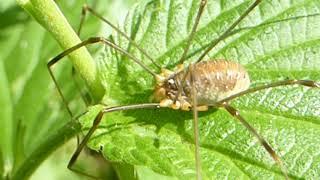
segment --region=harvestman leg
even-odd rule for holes
[[[64,51],[58,55],[48,62],[47,66],[50,74],[55,84],[60,95],[61,96],[70,116],[73,117],[70,109],[68,103],[63,95],[61,90],[53,74],[51,67],[60,60],[72,52],[84,46],[91,44],[99,43],[103,43],[119,51],[125,55],[127,56],[138,64],[155,77],[158,75],[153,72],[153,71],[146,66],[138,59],[134,56],[130,54],[120,47],[116,45],[110,41],[104,38],[100,37],[92,37]]]
[[[246,128],[246,129],[258,139],[260,144],[263,145],[263,146],[270,155],[279,166],[286,179],[289,179],[288,176],[287,170],[283,163],[281,159],[276,153],[266,140],[245,120],[240,114],[240,112],[236,109],[228,104],[227,102],[224,102],[220,105],[223,107],[234,117],[238,119]]]
[[[87,12],[91,13],[93,16],[99,19],[105,23],[107,24],[121,35],[124,37],[135,47],[145,56],[160,70],[161,68],[161,66],[156,63],[156,60],[155,60],[150,56],[146,53],[146,51],[141,48],[134,40],[127,36],[127,35],[114,25],[108,20],[103,17],[103,16],[98,13],[93,9],[87,5],[85,4],[84,6],[83,4],[81,18],[79,27],[78,32],[79,35],[81,30],[83,26],[83,25]]]
[[[234,32],[233,30],[250,12],[262,2],[262,0],[256,0],[238,19],[217,39],[212,42],[211,43],[207,49],[201,55],[196,62],[196,63],[202,61],[205,56],[221,41],[234,34],[240,31],[248,28],[244,28],[236,29]],[[299,16],[297,17],[280,20],[275,21],[273,22],[269,22],[258,25],[259,26],[249,27],[249,28],[253,28],[266,25],[273,23],[281,22],[283,21],[296,19],[308,17],[312,16],[316,16],[320,15],[319,13],[315,13],[317,14],[313,14],[306,16]]]
[[[197,102],[196,93],[197,95],[196,89],[194,85],[194,72],[193,68],[194,66],[192,63],[189,67],[190,74],[191,88],[192,99],[193,121],[194,134],[195,150],[195,155],[196,173],[196,178],[197,180],[201,180],[202,179],[201,172],[201,158],[200,154],[199,129],[198,117]]]
[[[248,14],[263,1],[261,0],[257,0],[252,4],[251,4],[245,12],[224,32],[223,33],[219,38],[211,42],[211,43],[207,49],[205,51],[198,59],[196,62],[197,63],[203,60],[204,57],[221,41],[228,37],[232,31]],[[188,45],[185,50],[186,50],[183,54],[183,55],[180,61],[182,61],[183,62],[187,53],[189,49],[189,46],[193,38],[196,31],[197,26],[200,20],[201,15],[205,5],[206,5],[206,1],[201,1],[201,2],[196,20],[192,31],[190,35],[191,36],[188,40]],[[178,92],[176,97],[175,100],[181,95],[183,85],[184,85],[186,79],[187,73],[186,71],[181,83],[178,86]]]
[[[194,131],[195,151],[196,174],[197,180],[203,179],[201,177],[201,175],[200,151],[199,149],[200,145],[199,144],[199,138],[198,119],[198,113],[197,108],[193,108],[193,115],[194,119],[193,123]],[[207,3],[207,0],[200,0],[200,3],[195,22],[193,25],[192,29],[187,41],[187,44],[181,57],[179,61],[178,60],[179,64],[183,64],[185,60],[185,58],[189,50],[191,43],[194,38],[195,33],[197,29],[200,19],[203,13],[205,7]],[[192,66],[193,65],[189,66],[191,74],[191,81],[192,91],[193,97],[194,97],[195,97],[196,91],[194,87],[193,86],[193,71]],[[178,93],[175,99],[176,101],[182,90],[182,86],[178,86]],[[193,107],[196,107],[197,103],[197,99],[193,98],[193,103]],[[186,74],[184,78],[185,80],[186,76]]]
[[[271,83],[268,84],[255,87],[249,89],[236,94],[224,99],[217,103],[229,102],[229,101],[241,96],[247,94],[262,90],[275,87],[291,85],[300,85],[310,87],[312,88],[317,87],[319,88],[320,87],[320,83],[310,80],[303,80],[287,79],[289,80],[284,80]]]
[[[80,94],[82,99],[86,106],[87,107],[91,104],[89,103],[93,100],[86,98],[86,97],[82,92],[79,84],[77,80],[76,75],[77,74],[75,70],[74,66],[72,66],[72,77],[75,83],[76,87],[78,90]],[[83,21],[81,17],[80,25],[79,25],[77,33],[78,37],[80,37],[80,35],[82,27],[82,21]],[[79,144],[79,140],[78,141],[78,146]],[[79,138],[78,136],[77,139],[79,139]]]
[[[227,37],[228,37],[230,33],[245,17],[256,7],[263,1],[261,0],[256,0],[237,20],[221,35],[220,35],[218,39],[214,40],[208,48],[202,54],[198,59],[196,62],[198,62],[202,61],[205,56],[221,41]]]
[[[155,108],[160,108],[159,103],[147,103],[143,104],[137,104],[122,106],[113,107],[109,108],[105,108],[99,112],[97,116],[95,118],[92,126],[87,133],[84,138],[81,142],[72,156],[69,162],[67,167],[72,171],[94,178],[99,178],[78,170],[73,168],[73,166],[80,154],[83,149],[86,145],[88,141],[92,135],[98,127],[105,113],[106,114],[112,112],[129,110],[142,109],[150,108],[157,109]]]
[[[87,108],[90,104],[91,104],[92,100],[90,96],[88,96],[90,97],[86,96],[86,94],[81,91],[81,88],[79,83],[76,77],[76,73],[77,74],[74,67],[72,65],[72,76],[73,80],[75,83],[76,87],[80,94],[81,98]]]
[[[68,105],[68,103],[63,95],[61,90],[55,78],[51,69],[52,66],[59,61],[65,56],[78,49],[89,44],[102,43],[106,44],[119,51],[123,54],[127,56],[141,66],[148,72],[155,77],[157,76],[153,71],[146,66],[138,59],[127,52],[123,49],[114,44],[108,40],[104,38],[100,37],[94,37],[86,40],[66,50],[51,60],[49,62],[47,65],[50,75],[51,76],[66,107],[71,117],[73,117],[72,113]],[[150,59],[153,64],[155,64],[160,70],[160,66],[156,64],[155,60],[154,60],[142,49],[132,40],[124,33],[121,31],[107,20],[105,19],[89,7],[85,5],[83,8],[81,21],[80,24],[78,31],[78,35],[80,35],[86,12],[87,11],[91,12],[92,14],[100,19],[104,22],[108,24],[113,28],[119,33],[125,37],[128,41],[138,49],[148,58]],[[89,176],[95,178],[91,175],[87,174],[80,171],[74,170],[72,168],[73,163],[75,162],[76,158],[72,158],[74,159],[69,162],[68,168],[78,173]],[[78,140],[78,145],[77,150],[78,154],[80,153],[84,146],[87,140],[83,140],[81,144],[79,144],[79,138],[77,138]],[[87,138],[91,136],[91,135],[84,137]],[[141,108],[143,107],[145,106],[141,106]]]
[[[207,0],[200,0],[200,3],[196,18],[192,28],[192,30],[187,41],[187,44],[181,57],[179,61],[178,62],[179,64],[183,64],[186,58],[186,56],[189,50],[191,43],[193,40],[199,23],[205,7],[207,3]],[[176,102],[178,98],[181,94],[183,85],[184,85],[187,75],[187,73],[186,72],[182,80],[181,84],[178,85],[178,92],[174,100]]]
[[[200,0],[200,3],[196,18],[195,23],[193,25],[192,30],[188,38],[187,43],[187,44],[181,57],[179,61],[178,60],[179,64],[183,64],[185,60],[187,54],[189,50],[191,43],[194,38],[195,33],[197,30],[198,25],[201,17],[203,13],[205,7],[207,3],[207,0]]]
[[[80,36],[81,32],[85,19],[87,12],[89,12],[94,16],[101,20],[105,23],[107,24],[123,36],[134,46],[144,55],[159,69],[161,69],[160,65],[157,64],[155,60],[151,57],[141,48],[139,46],[136,42],[129,37],[123,32],[109,21],[102,16],[93,9],[87,5],[83,5],[82,10],[81,17],[78,30],[77,33],[78,36]],[[65,105],[70,116],[73,117],[72,113],[68,105],[68,103],[64,96],[63,95],[60,87],[59,87],[55,77],[52,72],[51,70],[51,66],[58,62],[59,60],[56,61],[50,64],[51,60],[48,64],[48,67],[51,77],[52,78]],[[82,94],[80,90],[79,85],[75,79],[75,74],[74,67],[72,67],[72,76],[76,83],[77,89],[78,89],[80,93],[82,98],[86,105],[88,105],[88,102],[84,95]]]
[[[264,138],[260,135],[256,131],[240,114],[239,111],[234,108],[228,104],[228,102],[234,99],[243,95],[251,93],[265,89],[275,87],[290,85],[300,85],[310,87],[320,87],[320,84],[314,81],[308,80],[283,80],[285,81],[280,81],[269,84],[256,87],[247,90],[234,95],[227,98],[219,102],[215,105],[213,106],[220,106],[225,108],[231,115],[239,120],[249,131],[249,132],[255,136],[274,160],[278,165],[281,169],[282,172],[286,178],[286,179],[290,179],[288,177],[287,170],[283,163],[281,159],[276,153],[273,149]]]
[[[93,15],[109,25],[119,33],[125,37],[129,42],[137,48],[148,58],[160,69],[161,67],[155,63],[155,60],[154,60],[142,49],[132,40],[124,33],[117,28],[117,27],[112,24],[106,19],[104,18],[87,5],[84,5],[82,11],[81,21],[78,32],[79,35],[87,12],[87,11],[93,14]],[[183,55],[180,60],[182,64],[184,60],[190,46],[192,40],[196,31],[198,24],[204,8],[207,3],[207,0],[202,0],[200,1],[200,5],[197,16],[195,24],[193,26],[192,31],[189,37],[186,48],[185,47]],[[197,126],[198,124],[196,120],[197,118],[197,113],[195,116],[195,120],[194,124],[195,130],[196,151],[195,153],[196,157],[196,161],[197,175],[198,179],[201,179],[200,169],[201,169],[199,161],[199,150],[198,132],[198,128]],[[81,146],[82,142],[79,147],[80,147],[81,149],[80,149],[78,153],[79,154],[81,150],[84,147],[81,148]],[[73,162],[71,160],[70,163],[72,167]]]
[[[87,45],[99,43],[103,43],[111,47],[125,55],[138,64],[144,69],[148,72],[155,77],[158,75],[153,72],[153,71],[146,66],[138,59],[134,56],[130,54],[120,47],[116,45],[110,41],[104,38],[100,37],[92,37],[64,51],[55,57],[52,60],[51,59],[47,65],[49,70],[49,72],[62,98],[71,116],[72,116],[72,114],[64,97],[59,87],[51,69],[52,65],[53,65],[64,57],[76,50],[82,47]],[[78,146],[76,151],[69,163],[68,166],[69,169],[78,173],[91,177],[95,178],[94,176],[87,174],[77,170],[73,169],[72,166],[88,140],[97,127],[104,113],[123,110],[136,109],[146,108],[151,107],[157,108],[160,105],[157,103],[150,103],[148,104],[144,104],[132,105],[116,107],[111,108],[107,108],[101,111],[95,119],[93,127],[91,128],[89,132]]]

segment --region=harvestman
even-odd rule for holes
[[[225,108],[231,115],[245,126],[250,133],[256,137],[280,168],[284,176],[288,179],[287,171],[280,158],[277,154],[263,137],[257,133],[255,129],[245,120],[235,108],[229,105],[230,101],[240,96],[261,90],[274,87],[296,84],[309,87],[320,87],[320,84],[310,80],[284,80],[252,88],[249,89],[250,83],[249,75],[244,68],[240,64],[224,60],[202,61],[205,56],[221,41],[230,35],[235,27],[257,6],[263,1],[257,0],[251,4],[243,14],[233,23],[227,29],[219,38],[211,42],[195,63],[191,64],[186,68],[179,64],[174,71],[162,69],[160,74],[155,73],[138,59],[107,39],[100,37],[92,37],[66,50],[55,57],[47,64],[50,74],[71,116],[72,116],[69,106],[62,93],[52,72],[51,67],[60,60],[72,52],[82,47],[90,44],[101,43],[105,44],[113,48],[129,58],[139,65],[155,78],[156,83],[154,93],[155,100],[160,103],[152,103],[136,104],[113,107],[106,107],[98,113],[94,120],[93,124],[77,148],[69,162],[68,168],[79,173],[91,176],[72,168],[80,153],[98,126],[104,114],[111,112],[137,109],[167,107],[173,109],[187,111],[192,110],[194,121],[195,153],[196,173],[197,179],[201,179],[201,167],[199,149],[198,111],[207,111],[208,107],[217,108]],[[78,34],[80,33],[86,13],[89,12],[109,25],[125,38],[160,69],[162,68],[140,47],[124,33],[89,7],[85,5],[83,8],[81,21]],[[200,3],[196,18],[182,56],[178,63],[183,64],[196,31],[202,14],[207,3],[207,0],[200,0]]]

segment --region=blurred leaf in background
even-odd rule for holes
[[[61,100],[49,76],[46,65],[48,60],[62,51],[56,41],[36,22],[18,6],[14,0],[4,0],[0,2],[0,44],[1,48],[0,55],[0,102],[1,108],[0,119],[1,134],[0,132],[1,158],[1,175],[9,173],[13,168],[14,172],[29,154],[30,155],[44,139],[68,122],[70,118],[66,112]],[[66,166],[76,146],[73,142],[59,150],[42,165],[31,179],[70,179],[84,178],[69,171]],[[76,110],[80,111],[84,111],[85,107],[79,99],[79,94],[74,92],[76,88],[71,77],[71,67],[69,63],[65,62],[58,65],[54,70],[66,96]],[[97,10],[113,21],[116,22],[125,16],[127,10],[132,4],[133,0],[105,0],[103,1],[87,1],[88,4],[97,4]],[[74,1],[62,1],[56,0],[57,3],[64,13],[75,30],[79,26],[81,9],[86,0]],[[101,32],[100,21],[90,16],[84,27],[83,37],[96,36]],[[122,11],[114,9],[115,6]]]

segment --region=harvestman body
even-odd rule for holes
[[[170,107],[174,109],[179,109],[189,111],[192,107],[192,100],[193,98],[197,99],[197,109],[200,111],[204,111],[208,109],[207,106],[215,103],[245,90],[250,86],[250,81],[249,76],[245,69],[240,64],[233,62],[222,60],[216,60],[214,61],[200,62],[193,65],[193,82],[191,82],[191,72],[189,69],[183,70],[179,70],[177,73],[166,70],[161,74],[164,80],[158,78],[155,90],[155,99],[159,102],[161,107]],[[193,85],[196,91],[195,98],[193,96],[191,84]],[[181,89],[180,96],[178,96],[179,92],[178,87],[182,87]]]
[[[80,153],[98,126],[104,114],[111,112],[117,111],[137,109],[167,107],[186,111],[193,110],[194,119],[195,151],[196,172],[197,179],[201,179],[201,167],[199,151],[198,111],[206,111],[210,107],[218,108],[223,107],[233,116],[237,119],[256,137],[266,150],[279,166],[284,176],[288,179],[287,171],[280,158],[263,137],[259,135],[253,127],[247,123],[237,110],[228,104],[228,102],[238,97],[246,94],[273,87],[296,84],[311,87],[320,87],[318,83],[308,80],[286,80],[273,83],[248,89],[250,85],[250,79],[248,73],[240,64],[224,60],[216,60],[201,62],[211,49],[215,47],[221,40],[225,39],[244,17],[246,17],[262,0],[256,0],[217,40],[213,41],[195,63],[190,65],[186,68],[182,65],[185,59],[196,30],[207,0],[200,0],[200,4],[197,16],[182,56],[180,60],[181,66],[179,64],[174,72],[163,68],[160,74],[156,74],[146,66],[138,59],[110,41],[104,38],[98,37],[91,38],[63,52],[51,60],[48,64],[49,71],[66,106],[69,112],[71,112],[65,99],[52,73],[51,66],[70,53],[86,45],[97,43],[103,43],[111,47],[125,55],[138,64],[148,72],[155,78],[156,83],[154,91],[154,96],[156,103],[137,104],[107,108],[107,107],[99,112],[94,121],[92,126],[76,150],[68,164],[68,168],[72,170],[88,176],[92,176],[72,168]],[[98,14],[88,6],[83,6],[83,14],[78,33],[79,35],[81,29],[85,14],[88,11],[103,21],[108,24],[123,36],[145,56],[149,58],[156,66],[160,68],[151,57],[132,40],[108,21]]]

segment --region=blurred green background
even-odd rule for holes
[[[1,143],[2,160],[0,164],[1,170],[1,174],[6,174],[19,166],[38,144],[42,141],[44,137],[58,129],[70,120],[63,106],[60,98],[47,71],[46,62],[53,57],[62,51],[56,41],[13,0],[2,0],[0,3],[0,52],[0,104],[2,108],[0,115],[0,125],[3,130],[0,138]],[[97,11],[116,24],[120,23],[124,20],[128,10],[134,3],[134,0],[107,0],[95,1],[87,0],[71,1],[55,0],[74,29],[77,29],[79,25],[82,5],[86,3],[94,7]],[[43,179],[53,180],[60,179],[87,179],[87,177],[79,176],[67,169],[67,164],[76,146],[75,138],[59,149],[48,158],[37,170],[31,177],[32,180]],[[70,64],[66,63],[57,66],[54,71],[63,90],[73,107],[85,109],[83,103],[79,101],[80,97],[78,93],[73,93],[75,86],[72,82]],[[111,30],[101,25],[100,21],[92,17],[88,17],[84,26],[81,38],[82,39],[92,36],[107,35]]]

